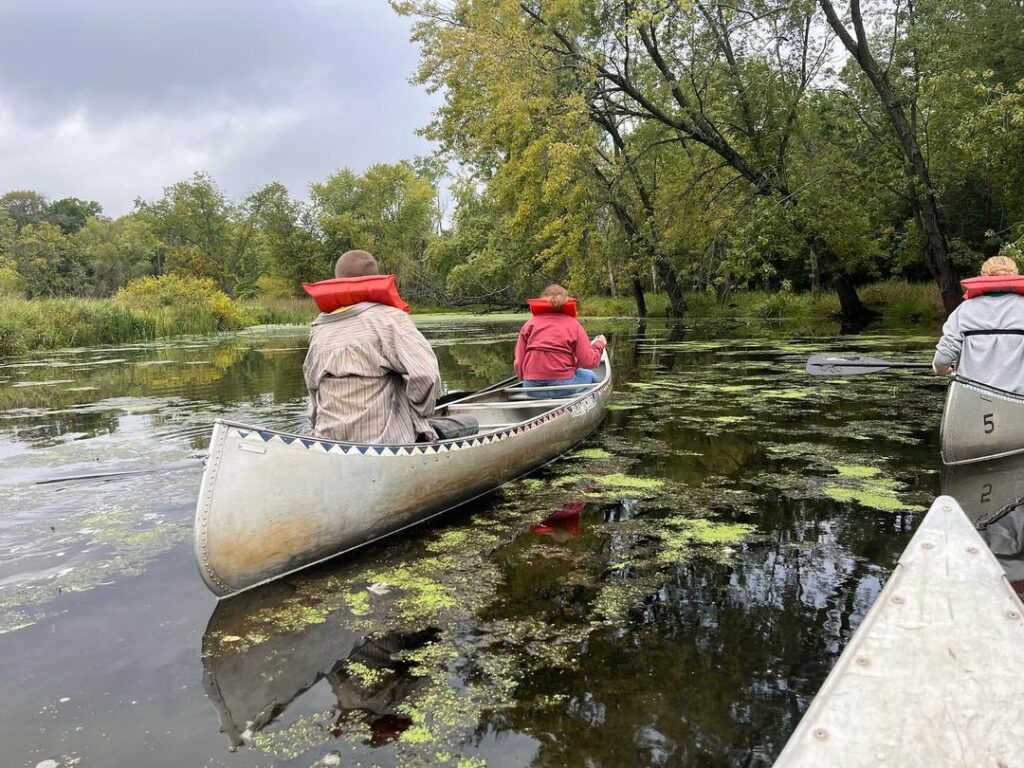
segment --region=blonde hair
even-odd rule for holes
[[[548,298],[553,308],[558,309],[562,307],[568,299],[568,294],[565,288],[557,284],[551,284],[545,288],[541,295],[542,298]]]
[[[988,276],[1013,275],[1018,275],[1018,268],[1016,262],[1011,258],[1007,256],[995,256],[986,260],[981,267],[981,276]]]

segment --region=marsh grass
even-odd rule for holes
[[[5,297],[0,299],[0,355],[14,354],[33,349],[69,347],[97,344],[113,344],[155,338],[158,325],[154,318],[142,316],[108,300],[72,299],[53,299],[29,300]]]

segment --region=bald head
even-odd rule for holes
[[[376,259],[368,252],[361,250],[350,250],[343,254],[337,261],[335,267],[335,278],[349,278],[369,276],[378,274],[378,267]]]

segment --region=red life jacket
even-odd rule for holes
[[[574,298],[568,298],[561,307],[557,308],[553,306],[550,298],[532,298],[527,300],[531,313],[535,316],[550,313],[561,313],[573,317],[577,317],[577,300]]]
[[[982,276],[961,280],[961,287],[965,290],[964,299],[969,299],[988,294],[999,293],[1009,293],[1024,294],[1024,275],[995,275],[991,276]]]
[[[315,301],[321,312],[330,313],[342,307],[350,306],[362,302],[370,302],[383,304],[397,308],[407,313],[411,312],[410,306],[399,295],[395,275],[378,275],[350,278],[335,278],[312,283],[303,283],[303,288]]]

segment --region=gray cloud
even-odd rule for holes
[[[417,51],[408,41],[408,25],[381,0],[111,0],[101,3],[72,0],[0,3],[0,190],[31,187],[53,197],[72,195],[97,199],[114,215],[128,210],[135,195],[154,197],[161,188],[199,169],[209,170],[235,198],[266,182],[279,179],[301,197],[309,184],[344,166],[359,170],[375,162],[390,162],[430,151],[426,142],[413,133],[427,121],[436,99],[406,82],[416,65]]]

